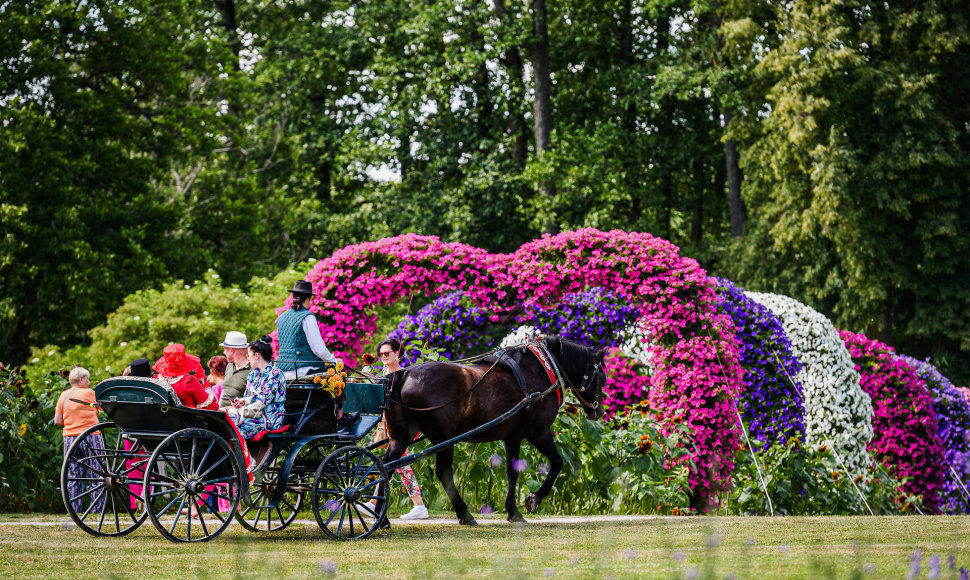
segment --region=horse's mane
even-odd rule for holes
[[[573,377],[582,376],[591,363],[594,358],[593,350],[583,345],[565,339],[558,335],[547,335],[545,338],[550,352],[558,361],[563,372],[568,376]]]

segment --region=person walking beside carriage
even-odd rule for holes
[[[249,341],[244,333],[236,331],[229,331],[221,344],[223,351],[228,363],[225,369],[221,395],[219,399],[219,409],[226,410],[232,407],[231,399],[241,397],[245,394],[248,376],[252,368],[248,361],[248,355]]]
[[[63,428],[64,455],[66,456],[75,440],[88,429],[98,424],[98,414],[95,393],[90,387],[90,373],[82,367],[74,367],[68,375],[70,387],[59,396],[55,407],[54,424]],[[83,502],[82,497],[88,484],[83,481],[87,476],[81,471],[86,460],[68,462],[68,472],[69,489],[65,490],[68,497],[74,498],[74,509],[79,509]],[[96,456],[104,446],[100,433],[95,433],[78,443],[81,447],[75,457],[86,458]],[[92,511],[101,511],[103,496],[94,500]]]
[[[297,280],[291,292],[292,300],[290,308],[277,318],[277,332],[279,344],[279,354],[277,365],[283,372],[286,379],[292,379],[312,373],[326,372],[326,363],[336,364],[337,360],[327,347],[321,335],[316,316],[304,305],[313,295],[312,284],[306,280]],[[356,413],[345,416],[339,407],[336,414],[338,426],[344,426],[353,422],[358,417]]]
[[[407,465],[397,469],[397,473],[400,475],[405,488],[414,506],[409,512],[400,517],[404,520],[428,519],[429,513],[423,501],[419,484],[411,467]],[[402,344],[396,339],[389,338],[378,345],[378,355],[384,366],[384,381],[393,381],[396,372],[402,370],[401,362]],[[376,442],[387,438],[387,430],[386,417],[382,417],[381,421],[376,429],[374,441]],[[403,455],[407,455],[406,449]]]

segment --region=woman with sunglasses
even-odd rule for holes
[[[429,515],[428,511],[422,500],[419,484],[410,465],[396,469],[401,477],[408,494],[414,505],[411,511],[401,516],[402,520],[428,519]],[[378,345],[378,355],[384,367],[385,380],[391,380],[393,373],[402,369],[400,357],[402,349],[401,343],[395,339],[389,338]],[[384,440],[387,436],[386,418],[383,418],[375,433],[375,441]],[[407,451],[403,454],[407,456]]]

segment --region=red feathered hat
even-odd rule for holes
[[[163,351],[163,356],[155,364],[153,368],[159,375],[171,377],[180,376],[195,371],[198,379],[204,376],[199,357],[186,353],[185,346],[179,343],[173,343],[165,347]]]

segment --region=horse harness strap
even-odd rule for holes
[[[513,359],[503,350],[497,350],[493,355],[497,358],[496,363],[512,372],[516,382],[522,392],[523,396],[528,396],[525,380],[520,367],[517,362]]]
[[[499,363],[497,359],[475,383],[472,387],[457,396],[451,400],[441,404],[430,407],[422,408],[411,407],[400,401],[393,400],[389,395],[393,392],[393,385],[391,385],[385,398],[409,411],[420,412],[432,411],[440,409],[450,405],[465,397],[477,388],[492,369]],[[515,364],[510,358],[509,361]],[[521,370],[519,372],[521,377]]]
[[[539,337],[526,340],[526,345],[540,361],[548,374],[552,383],[552,388],[557,388],[556,393],[561,407],[566,386],[574,394],[583,406],[592,409],[598,408],[600,403],[596,401],[589,403],[582,395],[581,390],[586,388],[589,383],[594,380],[599,367],[599,363],[593,364],[591,370],[588,366],[584,372],[583,383],[579,390],[567,376],[563,376],[555,359],[548,350],[544,339]],[[562,354],[562,345],[560,341],[560,357]]]
[[[553,358],[544,345],[541,346],[531,341],[526,344],[529,351],[536,357],[547,374],[551,384],[551,390],[554,389],[557,397],[558,405],[561,406],[563,402],[563,396],[562,389],[563,383],[559,369]]]

